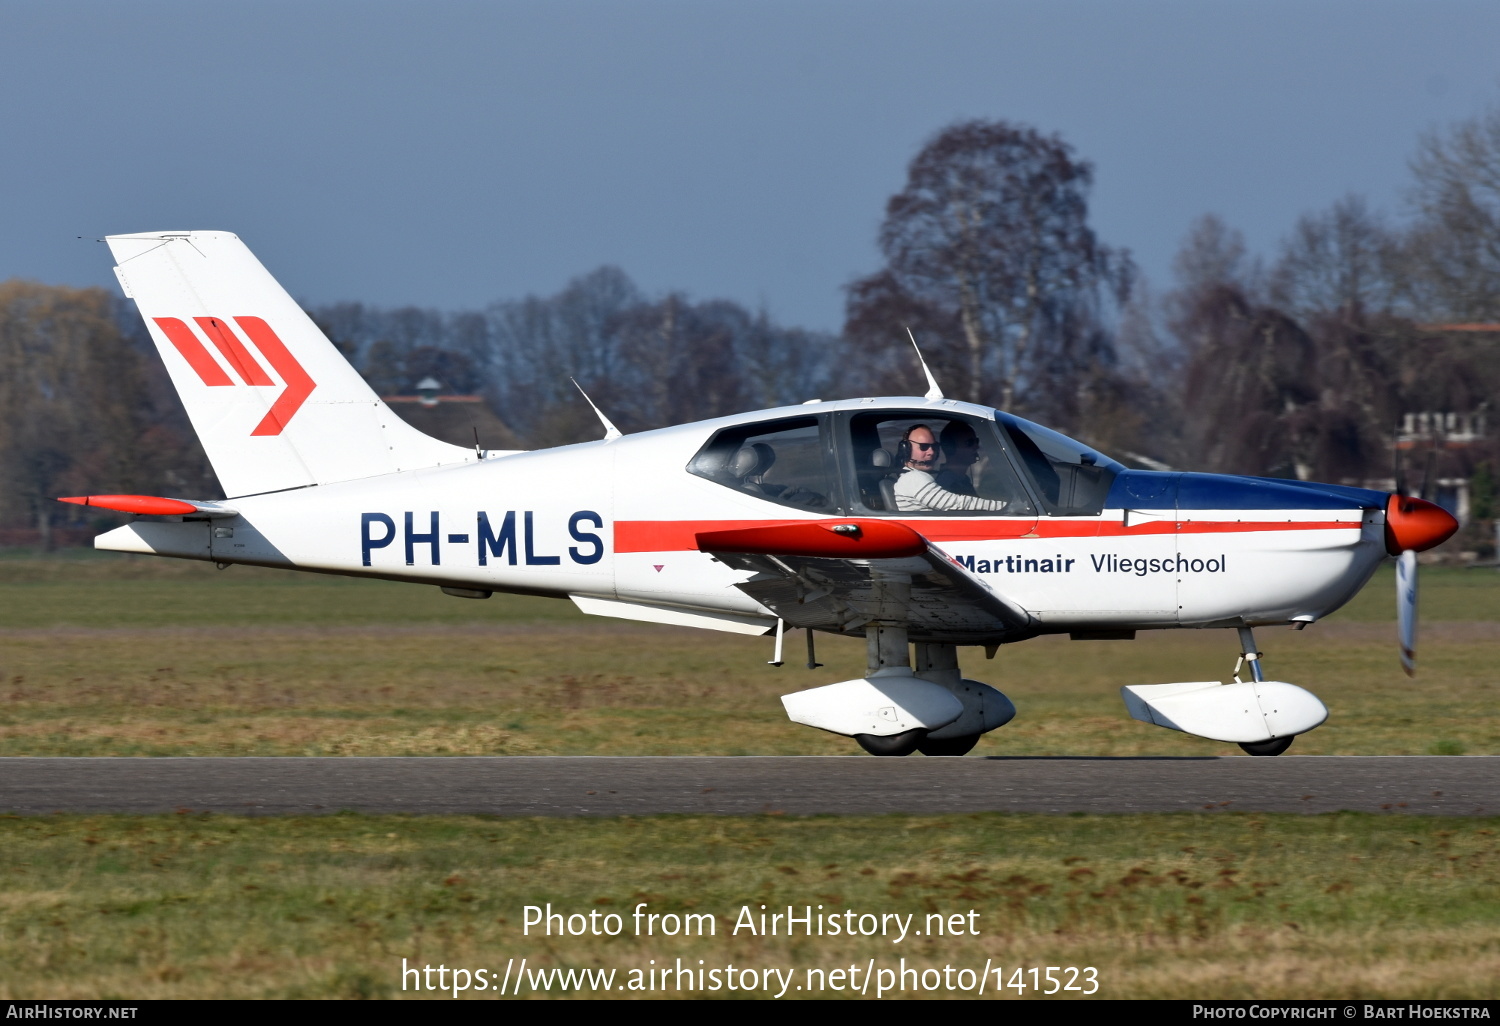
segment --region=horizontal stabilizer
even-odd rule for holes
[[[183,521],[179,522],[138,520],[97,536],[94,541],[94,548],[102,550],[203,560],[212,559],[211,544],[212,531],[207,520]]]
[[[59,497],[57,501],[119,512],[141,515],[180,516],[190,516],[212,519],[238,516],[238,511],[221,503],[185,500],[150,496],[117,494],[68,497]]]

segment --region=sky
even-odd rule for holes
[[[1500,4],[1434,0],[1206,0],[844,1],[586,0],[451,2],[0,0],[0,277],[115,288],[103,234],[213,228],[238,233],[289,291],[309,305],[348,300],[455,310],[555,290],[601,264],[618,264],[647,292],[734,299],[789,325],[837,331],[848,282],[881,266],[875,239],[886,199],[902,187],[906,166],[927,139],[955,120],[1000,118],[1058,134],[1096,168],[1090,219],[1103,242],[1131,250],[1154,288],[1169,288],[1171,257],[1195,217],[1212,211],[1245,233],[1252,249],[1270,256],[1298,217],[1354,191],[1399,217],[1418,138],[1500,102]]]

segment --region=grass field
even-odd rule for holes
[[[555,967],[616,969],[622,987],[631,969],[674,964],[792,969],[801,985],[808,969],[859,966],[941,968],[1021,967],[1095,967],[1101,997],[1500,997],[1500,820],[1413,817],[1197,815],[1107,817],[992,815],[935,817],[665,817],[607,820],[504,820],[473,817],[39,817],[0,820],[0,997],[401,997],[401,961],[499,973],[524,955],[533,971]],[[974,936],[787,938],[732,934],[741,906],[822,905],[827,912],[915,914],[918,929],[928,913],[977,913]],[[524,905],[549,903],[562,912],[608,912],[709,913],[717,920],[714,937],[635,937],[593,937],[523,936]]]
[[[0,558],[0,755],[833,754],[856,751],[851,741],[788,723],[777,698],[782,693],[863,674],[863,644],[849,639],[820,639],[821,671],[800,667],[800,636],[791,637],[787,667],[769,668],[770,640],[582,616],[565,601],[500,596],[477,602],[444,597],[434,588],[236,567],[222,573],[205,564],[81,553],[59,558]],[[1308,686],[1332,709],[1328,724],[1298,739],[1294,752],[1309,754],[1500,754],[1494,667],[1500,654],[1500,573],[1433,568],[1424,572],[1420,678],[1409,682],[1396,663],[1390,576],[1382,574],[1347,610],[1305,631],[1260,630],[1269,675]],[[1227,678],[1238,650],[1232,631],[1145,632],[1134,642],[1077,642],[1047,637],[1004,649],[989,663],[976,648],[962,652],[966,674],[1001,687],[1020,709],[1016,721],[984,738],[977,754],[1239,754],[1237,749],[1131,721],[1118,697],[1120,684]]]
[[[565,820],[340,815],[266,819],[192,815],[0,817],[0,998],[401,997],[400,961],[501,972],[513,957],[536,969],[616,969],[620,986],[651,961],[796,971],[863,965],[967,968],[1073,966],[1095,967],[1102,997],[1500,997],[1500,819],[1210,814],[1144,816],[667,817]],[[485,602],[453,600],[430,588],[72,552],[54,557],[0,556],[0,755],[854,754],[853,743],[786,722],[777,695],[863,672],[861,643],[820,640],[821,671],[768,667],[769,641],[584,617],[566,603],[498,596]],[[1339,615],[1304,632],[1259,631],[1271,675],[1307,685],[1331,706],[1329,723],[1297,741],[1298,753],[1500,754],[1494,669],[1500,655],[1500,573],[1425,569],[1420,679],[1408,682],[1396,665],[1388,574]],[[1120,683],[1225,678],[1237,652],[1231,631],[1146,633],[1133,643],[1025,642],[989,661],[966,649],[964,669],[1014,697],[1018,719],[984,739],[976,754],[1239,754],[1237,750],[1130,721],[1117,698]],[[979,913],[979,935],[936,939],[726,937],[744,904],[882,913]],[[625,913],[644,900],[651,911],[714,913],[718,936],[687,939],[522,936],[523,905]]]

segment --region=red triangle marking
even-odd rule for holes
[[[664,564],[654,564],[654,568],[658,573],[664,568]]]
[[[286,387],[256,428],[251,432],[252,436],[280,435],[317,385],[264,319],[252,316],[234,317],[240,328],[282,378]]]

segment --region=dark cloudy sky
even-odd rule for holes
[[[75,237],[164,229],[221,228],[239,233],[296,296],[317,303],[346,299],[455,308],[554,289],[601,263],[617,263],[651,293],[673,289],[763,306],[782,322],[832,330],[841,322],[844,283],[878,266],[874,237],[886,197],[901,187],[906,163],[930,134],[958,118],[1012,119],[1060,134],[1097,168],[1092,220],[1104,241],[1133,250],[1154,284],[1165,287],[1172,251],[1196,214],[1218,212],[1269,254],[1297,216],[1354,191],[1399,214],[1408,159],[1420,134],[1500,102],[1500,3],[1056,0],[1040,3],[641,0],[602,2],[109,2],[0,0],[0,274],[57,283],[113,285],[105,247]]]

